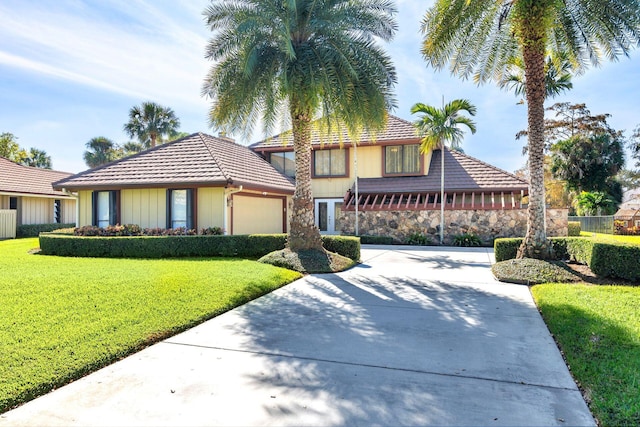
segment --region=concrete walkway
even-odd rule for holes
[[[364,264],[342,274],[308,276],[266,296],[144,350],[128,358],[0,416],[0,426],[53,425],[113,426],[278,425],[350,426],[393,425],[482,425],[486,426],[543,425],[596,425],[535,305],[527,287],[496,282],[490,273],[491,249],[388,247],[366,246],[362,251]]]

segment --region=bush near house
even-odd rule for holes
[[[588,265],[592,272],[599,276],[618,278],[633,281],[640,281],[640,264],[638,260],[640,256],[640,245],[612,241],[608,242],[598,241],[589,238],[573,237],[555,237],[549,239],[552,245],[555,258],[561,260],[569,260]],[[522,240],[521,238],[511,238],[509,239],[495,239],[494,248],[496,262],[512,259],[516,257],[517,250]]]
[[[284,249],[286,242],[286,234],[264,234],[223,236],[219,235],[180,235],[95,237],[73,236],[50,234],[41,234],[40,239],[40,246],[42,254],[49,255],[84,257],[132,258],[212,257],[216,256],[258,258],[274,251]],[[360,243],[358,238],[339,236],[323,236],[323,243],[326,249],[357,261],[360,257]]]
[[[388,236],[361,235],[360,240],[361,244],[369,244],[386,245],[390,245],[394,244],[394,240],[392,237]]]
[[[75,227],[75,223],[52,223],[48,224],[39,224],[19,225],[16,230],[16,237],[22,238],[27,237],[38,237],[39,233],[44,232],[51,232],[55,230]]]
[[[578,221],[568,221],[568,236],[572,237],[579,236],[580,236],[581,230],[581,223]]]

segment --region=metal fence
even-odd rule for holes
[[[608,216],[569,216],[568,219],[570,221],[575,221],[580,222],[581,226],[581,231],[593,232],[594,233],[614,234],[614,215]]]
[[[0,210],[0,239],[5,238],[16,238],[16,210]]]

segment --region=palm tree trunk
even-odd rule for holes
[[[524,46],[523,54],[526,84],[525,88],[528,108],[528,144],[530,181],[529,188],[529,201],[527,213],[528,225],[525,237],[518,251],[517,258],[527,257],[531,258],[544,259],[549,257],[549,246],[546,236],[545,201],[544,172],[544,105],[545,95],[544,64],[545,60],[544,51],[544,44],[536,33],[536,29],[531,29],[530,34],[536,35],[538,43],[531,43]]]
[[[311,187],[311,112],[304,112],[292,105],[291,111],[295,161],[295,192],[293,198],[293,208],[288,239],[289,250],[296,251],[313,249],[323,250],[321,237],[318,229],[315,225],[314,214],[314,206]]]

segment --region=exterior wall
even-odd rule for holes
[[[16,210],[0,209],[0,239],[11,238],[16,238],[16,224],[17,226]]]
[[[197,188],[197,225],[199,230],[203,228],[216,227],[225,228],[224,221],[223,206],[225,198],[223,188]]]
[[[79,217],[77,223],[78,226],[86,226],[92,224],[92,191],[78,191],[77,202],[79,205],[78,213]]]
[[[77,200],[73,199],[61,199],[61,216],[60,221],[65,224],[74,223],[76,222],[76,208]]]
[[[452,244],[454,236],[468,232],[478,235],[485,244],[490,244],[495,238],[508,237],[521,237],[525,235],[527,224],[527,214],[526,209],[515,209],[511,210],[445,210],[445,227],[444,240],[445,244]],[[359,235],[392,236],[396,242],[404,243],[411,234],[418,233],[428,235],[434,243],[439,241],[440,217],[440,211],[436,210],[371,211],[359,212]],[[567,236],[568,232],[567,218],[568,214],[568,209],[547,209],[547,236]],[[341,220],[343,234],[354,235],[355,215],[353,211],[343,212]]]
[[[312,188],[313,196],[319,198],[342,198],[345,194],[354,184],[355,179],[354,156],[354,148],[350,146],[348,156],[348,162],[349,176],[341,178],[324,178],[314,177],[312,180]],[[375,145],[371,146],[362,146],[357,148],[357,154],[358,176],[361,178],[377,178],[383,176],[383,165],[382,161],[383,157],[382,153],[384,149],[384,145]],[[431,157],[431,151],[423,156],[424,168],[424,174],[427,175]]]
[[[158,227],[162,228],[166,228],[166,196],[167,190],[160,188],[154,188],[150,189],[125,189],[120,191],[120,224],[136,224],[143,228],[154,228]]]
[[[54,199],[30,197],[21,197],[20,212],[21,219],[19,219],[19,223],[24,225],[53,223],[53,211]]]
[[[0,195],[0,209],[9,209],[9,196],[4,195]]]

